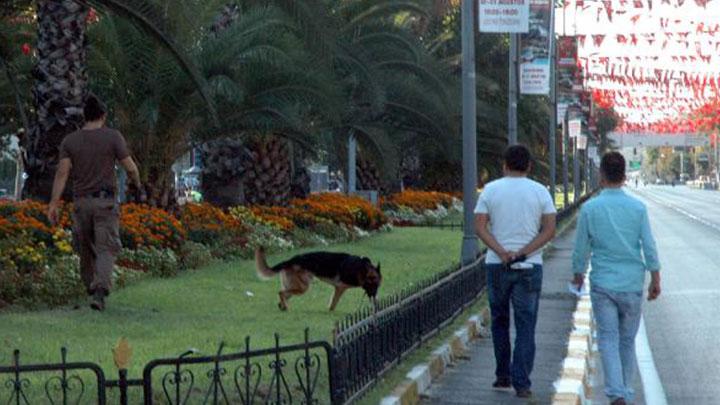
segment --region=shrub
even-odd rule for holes
[[[183,269],[196,269],[205,266],[213,260],[213,256],[211,250],[206,246],[202,244],[190,241],[186,241],[181,247],[178,252],[178,259]]]
[[[177,274],[180,266],[177,257],[173,251],[169,249],[158,249],[154,247],[142,247],[135,250],[122,249],[118,257],[118,265],[133,270],[146,272],[153,276],[166,277],[171,277]]]
[[[160,249],[179,249],[186,237],[186,233],[180,221],[162,209],[155,208],[145,205],[131,203],[122,205],[120,220],[120,235],[124,247],[130,249],[137,249],[143,247],[152,247]]]

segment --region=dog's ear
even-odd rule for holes
[[[380,274],[381,276],[381,265],[379,261],[376,267],[376,269],[379,275]]]

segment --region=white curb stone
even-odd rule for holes
[[[431,376],[430,369],[427,365],[423,364],[414,367],[406,376],[409,379],[413,381],[417,384],[417,390],[419,395],[423,395],[429,388],[432,380]]]

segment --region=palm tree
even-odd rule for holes
[[[222,2],[200,2],[173,9],[167,16],[174,21],[176,43],[184,45],[192,63],[196,65],[222,120],[218,126],[214,126],[198,89],[168,54],[160,52],[158,45],[141,30],[119,18],[106,18],[93,27],[92,34],[100,40],[92,52],[91,66],[94,73],[93,88],[112,99],[114,123],[127,137],[141,169],[143,180],[150,184],[150,203],[166,207],[173,201],[171,164],[188,150],[191,141],[200,143],[219,138],[230,137],[248,140],[276,136],[303,142],[311,131],[307,119],[326,106],[330,111],[331,99],[319,75],[310,75],[312,70],[301,45],[293,33],[294,26],[278,8],[262,6],[244,10],[229,28],[213,34],[209,28]],[[252,172],[255,166],[241,168],[243,172]],[[270,177],[276,177],[283,172],[276,170]],[[273,195],[275,190],[266,190]]]
[[[37,63],[33,72],[35,79],[33,94],[35,116],[30,131],[24,141],[24,146],[27,151],[25,165],[28,176],[25,192],[27,196],[44,200],[49,200],[59,146],[66,135],[83,125],[83,102],[88,90],[87,59],[87,16],[91,3],[84,0],[37,0],[35,11],[38,25],[37,46]],[[92,4],[122,15],[137,24],[171,52],[175,59],[194,80],[201,93],[205,96],[206,106],[213,112],[213,107],[208,98],[205,87],[194,66],[189,63],[185,55],[164,32],[166,26],[164,16],[153,3],[141,0],[91,0]]]

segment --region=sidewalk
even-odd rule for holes
[[[423,404],[430,405],[490,404],[494,405],[515,404],[549,404],[554,393],[553,383],[558,379],[562,362],[567,352],[567,340],[572,327],[572,313],[575,308],[576,298],[567,291],[567,283],[571,277],[571,257],[575,233],[574,228],[568,230],[553,243],[553,247],[545,256],[543,291],[541,296],[536,335],[537,350],[534,369],[532,376],[534,398],[527,400],[516,398],[514,391],[494,391],[491,386],[494,380],[495,363],[491,338],[478,339],[470,348],[469,359],[448,370],[439,383],[432,386],[428,398],[424,399]]]

